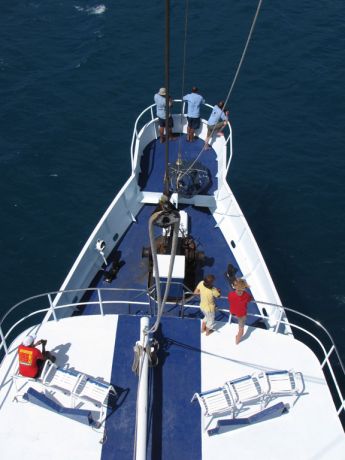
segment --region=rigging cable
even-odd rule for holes
[[[183,125],[183,98],[185,89],[185,82],[186,60],[186,48],[187,40],[188,22],[188,18],[189,0],[185,0],[185,18],[184,35],[183,58],[182,76],[181,93],[181,112],[180,119],[181,129]],[[181,136],[179,137],[178,154],[178,158],[176,162],[176,163],[178,167],[180,166],[182,162],[181,147]]]
[[[255,15],[254,16],[250,30],[239,62],[236,72],[229,90],[225,101],[224,106],[225,107],[229,100],[231,94],[236,82],[241,68],[252,36],[256,23],[261,7],[263,0],[259,0]],[[182,173],[178,180],[180,180],[192,169],[195,164],[199,159],[205,148],[203,147],[195,159],[186,171]],[[213,128],[211,135],[212,136],[214,132]]]
[[[259,1],[255,15],[251,26],[245,46],[238,66],[232,83],[228,93],[225,101],[224,106],[225,107],[228,102],[233,89],[240,71],[243,62],[253,33],[255,26],[261,7],[262,1],[264,0],[259,0]]]
[[[155,223],[160,216],[164,215],[164,209],[153,213],[149,220],[149,234],[156,288],[157,304],[157,317],[154,325],[145,334],[153,333],[158,329],[170,288],[171,281],[175,257],[177,250],[180,216],[178,212],[174,221],[164,226],[173,228],[173,234],[170,261],[166,285],[163,300],[161,294],[158,263],[157,252],[153,228]],[[165,21],[166,28],[165,41],[165,67],[166,101],[166,149],[165,164],[164,187],[164,192],[161,202],[164,208],[164,203],[169,202],[169,173],[168,169],[169,161],[169,119],[170,115],[169,94],[169,67],[170,63],[169,59],[170,55],[170,0],[166,0],[165,4],[166,8]]]
[[[165,76],[166,98],[166,111],[165,130],[166,134],[165,157],[165,162],[164,185],[164,192],[167,196],[169,192],[169,174],[168,170],[169,160],[169,133],[170,103],[170,87],[169,76],[170,54],[170,0],[166,0],[165,30]]]

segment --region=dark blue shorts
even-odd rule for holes
[[[164,119],[158,118],[159,122],[159,127],[165,127],[166,125],[166,120]],[[173,118],[171,117],[169,117],[168,127],[171,128],[173,127]]]
[[[188,127],[194,129],[198,129],[200,126],[200,117],[196,118],[187,117],[188,123]]]

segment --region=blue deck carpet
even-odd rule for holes
[[[142,251],[144,247],[149,247],[148,224],[149,219],[156,206],[152,205],[144,205],[136,217],[136,222],[132,223],[113,251],[108,258],[108,272],[113,261],[117,259],[121,266],[114,280],[110,283],[106,282],[101,271],[93,281],[92,286],[103,288],[137,289],[134,291],[109,291],[104,294],[105,300],[124,301],[121,305],[116,303],[106,306],[106,312],[110,313],[141,314],[151,314],[147,307],[138,304],[130,305],[127,301],[138,302],[148,301],[145,291],[148,286],[148,258],[142,258]],[[197,244],[197,250],[205,253],[205,264],[196,266],[194,285],[186,285],[192,292],[196,285],[205,275],[212,274],[216,277],[215,285],[220,288],[223,298],[217,301],[218,308],[228,310],[227,294],[231,288],[225,275],[229,263],[238,268],[237,262],[220,229],[215,227],[215,221],[208,208],[203,208],[183,205],[179,207],[188,213],[188,232],[194,239]],[[141,161],[141,172],[139,176],[139,184],[142,189],[153,191],[161,191],[165,162],[165,144],[158,141],[151,141],[145,149]],[[169,143],[170,161],[175,162],[180,151],[184,160],[194,160],[203,148],[203,141],[199,139],[192,143],[186,141],[186,136],[182,135]],[[214,150],[210,149],[202,154],[201,161],[209,170],[212,177],[216,178],[217,164]],[[199,309],[189,308],[185,310],[185,316],[201,318]],[[177,316],[181,310],[177,307],[167,306],[165,314]],[[98,307],[92,306],[85,306],[83,314],[93,314]],[[226,321],[229,316],[219,311],[216,317],[217,321]],[[248,313],[258,313],[257,305],[249,304]],[[256,317],[248,316],[247,324],[251,325],[256,322]],[[213,193],[217,186],[214,181],[206,193]],[[97,301],[97,292],[90,294],[89,300]],[[156,236],[161,235],[162,229],[155,227]],[[194,298],[189,303],[198,304],[198,298]],[[241,276],[242,272],[238,269],[237,276]]]
[[[158,367],[150,368],[149,386],[148,435],[147,459],[156,460],[201,460],[201,415],[199,405],[190,403],[193,394],[201,389],[200,322],[186,319],[170,318],[163,318],[155,337],[160,343]],[[109,411],[105,427],[106,432],[105,441],[102,450],[102,460],[131,460],[133,456],[137,386],[138,379],[131,370],[133,358],[133,347],[139,336],[140,317],[120,316],[117,331],[111,381],[120,394],[113,412]]]
[[[137,390],[137,378],[131,369],[133,358],[133,348],[140,335],[140,317],[120,316],[117,331],[111,378],[111,382],[119,393],[119,397],[114,411],[108,415],[105,426],[106,434],[106,438],[102,450],[101,460],[133,460],[133,447],[135,427],[136,402]]]
[[[159,366],[153,368],[151,384],[151,410],[149,414],[149,441],[147,458],[153,460],[201,460],[201,416],[199,404],[191,404],[190,400],[195,392],[200,391],[201,381],[200,336],[200,322],[187,319],[183,320],[175,318],[163,318],[155,337],[160,341]]]
[[[152,141],[144,150],[140,165],[141,167],[141,173],[139,179],[139,185],[141,189],[153,192],[161,192],[163,189],[163,181],[165,165],[165,144],[158,141]],[[203,148],[204,142],[200,138],[191,143],[186,141],[186,136],[182,135],[174,140],[169,142],[169,163],[174,164],[178,157],[178,152],[180,151],[182,160],[187,162],[195,159],[199,155]],[[210,149],[202,152],[199,160],[209,171],[212,178],[216,178],[217,168],[217,164],[214,150]],[[203,194],[213,194],[217,187],[216,181],[212,181],[207,190]]]
[[[131,300],[135,302],[142,301],[147,301],[147,296],[142,292],[147,288],[148,274],[147,259],[142,259],[142,248],[149,245],[148,229],[148,220],[154,209],[155,205],[145,205],[136,217],[137,221],[131,225],[111,255],[108,259],[109,268],[114,257],[120,257],[122,265],[115,279],[110,283],[105,282],[101,273],[94,281],[92,285],[102,288],[135,288],[139,291],[110,291],[104,294],[104,300],[124,300],[121,305],[115,303],[104,308],[107,313],[144,314],[149,313],[148,308],[138,305],[129,305],[126,301]],[[195,285],[207,274],[214,274],[216,278],[215,285],[220,288],[223,296],[227,297],[230,287],[225,274],[229,262],[236,267],[239,267],[219,228],[215,228],[215,220],[207,208],[196,208],[192,206],[181,206],[188,214],[189,235],[192,235],[197,244],[197,250],[205,252],[205,259],[204,266],[198,268],[195,277]],[[201,317],[199,310],[189,308],[185,312],[186,316]],[[220,299],[216,302],[219,308],[228,309],[228,299]],[[93,314],[99,308],[94,306],[86,306],[83,314]],[[257,313],[258,309],[255,304],[249,304],[248,313]],[[227,320],[227,316],[219,311],[216,317],[218,321]],[[173,309],[169,307],[169,315],[176,315],[180,312],[178,308]],[[255,321],[255,317],[248,316],[247,324],[252,325]],[[90,296],[89,300],[97,301],[97,292]],[[155,228],[156,235],[160,234],[161,229]],[[188,303],[198,303],[197,297]],[[241,276],[242,272],[238,269],[237,276]],[[195,286],[187,286],[193,291]]]
[[[147,301],[147,296],[141,292],[147,289],[148,273],[148,259],[142,258],[142,248],[149,246],[148,225],[148,220],[156,206],[145,205],[140,211],[136,217],[136,222],[131,224],[124,236],[119,242],[113,252],[108,258],[108,265],[106,270],[109,270],[115,257],[121,262],[121,267],[116,277],[110,284],[104,280],[103,273],[99,273],[92,283],[92,287],[107,288],[136,289],[136,291],[110,291],[104,293],[104,299],[109,300],[139,301],[143,302]],[[148,314],[148,309],[142,306],[133,306],[113,304],[106,307],[106,313],[118,313],[135,314],[139,313]],[[83,314],[92,314],[99,308],[91,305],[85,307]],[[89,298],[90,301],[97,300],[97,292],[93,292]]]

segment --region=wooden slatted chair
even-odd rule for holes
[[[82,402],[90,402],[94,404],[99,412],[99,424],[102,424],[105,418],[105,414],[108,403],[109,394],[113,393],[115,397],[117,394],[115,388],[110,384],[86,375],[83,375],[77,386],[75,387],[74,392],[74,397]]]
[[[199,403],[205,417],[211,418],[204,428],[204,431],[206,431],[211,422],[214,417],[218,417],[230,413],[234,414],[234,404],[230,394],[227,388],[224,386],[200,393],[195,393],[192,398],[191,403],[197,399]]]

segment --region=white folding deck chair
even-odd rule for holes
[[[43,380],[43,384],[47,389],[52,390],[56,390],[61,392],[71,397],[71,402],[73,408],[74,406],[74,391],[79,384],[83,377],[83,374],[71,369],[65,368],[60,368],[55,364],[49,361]]]
[[[226,382],[225,385],[228,389],[232,397],[237,410],[241,410],[244,405],[252,404],[259,400],[261,410],[265,403],[265,398],[267,393],[264,388],[260,383],[258,376],[255,374],[251,374],[253,375],[248,375],[232,380]]]
[[[267,386],[267,391],[269,396],[271,397],[289,395],[299,395],[304,392],[305,387],[303,378],[302,374],[291,369],[292,370],[285,370],[267,371],[262,374],[262,377],[266,380]]]
[[[38,379],[24,376],[19,373],[19,367],[12,376],[12,380],[15,390],[15,395],[12,400],[18,402],[18,398],[23,396],[22,391],[28,382],[36,382],[40,381]],[[23,384],[20,386],[21,382]]]
[[[13,400],[17,401],[18,397],[22,396],[21,391],[25,386],[28,382],[34,382],[37,384],[43,385],[43,380],[47,371],[50,367],[51,361],[47,360],[46,360],[42,369],[39,376],[35,378],[34,377],[30,377],[24,376],[19,373],[19,367],[20,366],[16,367],[16,370],[12,376],[12,381],[14,385],[16,392],[16,394]],[[20,381],[23,385],[19,388],[19,383]]]
[[[74,389],[74,397],[82,402],[90,402],[94,404],[99,412],[99,424],[103,423],[105,417],[104,416],[108,403],[109,394],[113,393],[115,397],[117,394],[115,388],[110,384],[91,377],[84,374],[78,384]]]
[[[190,401],[193,402],[196,398],[199,403],[205,417],[210,417],[209,421],[204,428],[205,432],[214,417],[218,417],[228,413],[234,415],[234,404],[226,386],[221,387],[217,388],[211,390],[200,393],[195,393]]]

